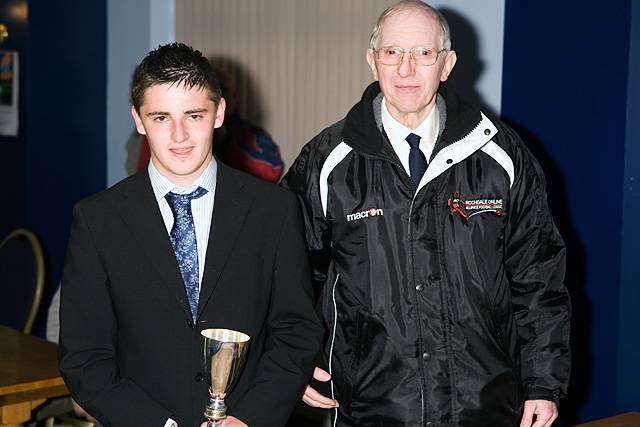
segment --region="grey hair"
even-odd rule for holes
[[[385,20],[389,17],[403,10],[410,9],[417,9],[427,13],[435,18],[441,26],[442,32],[441,37],[442,49],[449,50],[451,49],[451,37],[449,24],[444,16],[435,8],[420,0],[402,0],[385,9],[379,17],[372,31],[370,38],[370,46],[373,50],[377,49],[377,45],[381,27]]]

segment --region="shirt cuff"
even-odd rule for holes
[[[170,417],[166,422],[164,426],[165,427],[178,427],[177,423],[172,419]]]

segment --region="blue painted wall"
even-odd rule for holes
[[[621,234],[622,244],[622,255],[620,297],[620,317],[619,338],[617,412],[640,411],[640,287],[638,283],[640,276],[640,228],[637,223],[640,216],[640,3],[636,1],[632,3],[631,24],[631,41],[629,49],[629,82],[628,89],[626,151],[625,160],[625,178],[623,187],[622,230]]]
[[[525,2],[511,0],[506,3],[502,111],[503,116],[514,124],[541,162],[547,174],[550,201],[556,222],[567,242],[568,252],[567,282],[573,299],[574,310],[572,340],[574,365],[569,398],[561,406],[561,415],[568,424],[609,416],[617,412],[618,358],[618,334],[620,294],[621,237],[627,117],[628,63],[630,43],[630,0],[622,0],[595,7],[585,7],[574,2],[543,1]]]
[[[106,0],[76,1],[66,2],[63,8],[59,2],[31,1],[29,5],[27,91],[25,99],[27,119],[26,123],[25,208],[26,224],[41,237],[46,255],[47,283],[43,305],[45,309],[59,282],[66,248],[73,204],[84,196],[104,189],[106,180]],[[45,317],[41,315],[34,332],[43,334]]]
[[[0,50],[18,50],[20,74],[19,89],[19,129],[18,136],[0,136],[0,182],[4,183],[3,188],[3,195],[0,202],[0,240],[14,228],[26,226],[25,215],[26,198],[25,193],[26,132],[25,119],[25,107],[27,56],[27,21],[17,18],[11,10],[25,4],[25,0],[3,0],[0,4],[0,22],[8,26],[9,38],[0,46]]]

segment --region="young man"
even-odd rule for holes
[[[331,334],[325,345],[328,372],[316,368],[315,378],[333,381],[333,396],[324,396],[308,386],[303,399],[312,406],[336,409],[335,426],[382,426],[531,427],[549,427],[557,415],[557,401],[566,391],[569,373],[569,296],[563,283],[565,250],[547,207],[544,178],[538,164],[513,130],[461,101],[445,83],[456,62],[447,24],[441,13],[419,0],[404,0],[384,11],[374,29],[367,58],[375,80],[343,120],[326,129],[306,146],[282,182],[300,195],[316,283],[324,286],[322,300],[324,320]]]
[[[182,43],[162,46],[150,53],[135,70],[131,91],[131,112],[138,131],[148,137],[152,156],[148,168],[109,189],[82,201],[75,208],[61,294],[60,368],[71,393],[78,403],[105,426],[170,426],[189,427],[200,424],[209,395],[203,376],[201,329],[218,327],[242,331],[251,337],[246,365],[234,390],[226,398],[229,416],[222,426],[283,426],[309,376],[322,333],[312,307],[306,252],[298,206],[294,197],[282,189],[229,168],[216,161],[211,151],[214,130],[223,123],[225,106],[216,77],[205,57]]]

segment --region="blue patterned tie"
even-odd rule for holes
[[[423,175],[427,168],[427,161],[423,152],[419,149],[419,145],[421,138],[420,136],[413,133],[411,133],[404,139],[410,144],[409,162],[410,176],[416,187],[418,186]]]
[[[196,236],[191,207],[191,200],[196,199],[207,193],[206,189],[199,187],[191,193],[185,194],[178,194],[171,192],[167,193],[165,197],[171,209],[174,216],[174,223],[170,233],[170,238],[173,248],[182,276],[194,323],[197,315],[199,296],[199,271]]]

